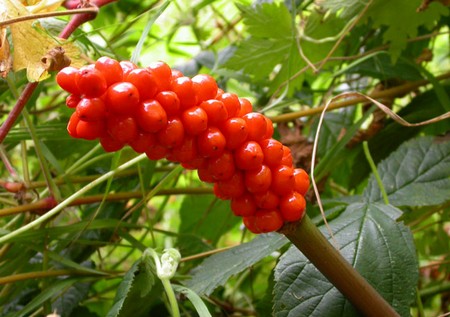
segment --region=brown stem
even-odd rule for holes
[[[70,203],[69,206],[76,206],[101,202],[104,198],[107,201],[119,201],[137,198],[142,198],[142,192],[123,192],[119,193],[111,193],[105,196],[102,194],[88,196],[77,199]],[[0,209],[0,217],[2,217],[25,212],[37,212],[42,213],[56,206],[53,201],[49,201],[47,197],[38,201],[32,203],[11,207]],[[200,188],[184,188],[162,189],[158,191],[155,195],[177,195],[188,194],[193,195],[212,194],[213,192],[211,187],[202,187]]]
[[[2,277],[0,277],[0,285],[18,282],[19,281],[41,278],[64,276],[68,275],[69,276],[77,275],[78,276],[105,276],[101,274],[97,274],[89,272],[77,270],[49,270],[51,271],[31,272],[18,274]],[[110,273],[105,273],[106,276]]]
[[[358,310],[368,317],[399,317],[399,315],[380,295],[342,256],[328,241],[311,220],[306,215],[301,222],[292,226],[286,226],[281,230],[285,235],[311,262]]]
[[[403,95],[409,92],[413,91],[422,86],[429,84],[429,80],[421,80],[417,81],[408,83],[388,89],[380,91],[375,91],[374,93],[367,95],[369,97],[373,99],[377,99],[389,97],[389,98]],[[271,120],[275,123],[292,121],[298,118],[312,115],[321,113],[324,109],[325,105],[317,107],[308,109],[279,115],[271,118]],[[335,101],[330,103],[327,110],[328,111],[357,104],[363,102],[367,101],[367,99],[361,96],[357,97]],[[450,73],[446,73],[439,76],[436,76],[435,80],[442,80],[450,78]]]

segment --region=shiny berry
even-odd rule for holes
[[[157,144],[150,146],[145,152],[146,156],[151,160],[159,160],[165,158],[168,152],[168,149],[165,147],[159,144]]]
[[[129,144],[133,149],[135,151],[138,153],[143,153],[149,149],[152,146],[156,144],[156,137],[155,135],[150,133],[138,132],[138,133],[137,137],[128,142]]]
[[[70,66],[64,68],[58,72],[56,76],[56,80],[59,86],[66,91],[72,94],[77,95],[81,95],[81,92],[77,85],[79,74],[79,69],[78,69],[74,67]]]
[[[248,193],[244,193],[244,194],[238,197],[234,198],[231,199],[231,208],[233,212],[236,216],[246,217],[254,215],[257,209],[257,207],[254,200],[252,195]]]
[[[132,84],[128,82],[120,82],[116,83],[109,87],[106,93],[106,97],[107,109],[115,114],[124,115],[130,115],[134,114],[138,106],[140,98],[139,93],[136,87]]]
[[[198,102],[202,102],[211,99],[215,98],[218,88],[217,84],[214,78],[209,75],[205,74],[198,74],[192,78],[194,89],[198,98]]]
[[[110,136],[108,135],[106,135],[100,138],[100,143],[103,148],[106,152],[113,152],[121,150],[125,145],[125,143],[118,141],[114,139]]]
[[[266,192],[269,188],[271,184],[272,178],[271,171],[269,167],[265,165],[261,165],[259,169],[253,169],[245,171],[245,185],[248,191],[252,193],[257,193]]]
[[[95,121],[103,119],[106,115],[106,107],[103,101],[99,98],[83,98],[78,104],[76,108],[76,112],[79,118],[84,121]]]
[[[138,105],[136,113],[137,122],[140,129],[146,132],[150,133],[154,133],[166,127],[168,120],[166,113],[163,108],[158,101],[154,100],[149,100],[142,102]]]
[[[174,92],[170,91],[162,91],[157,94],[155,98],[161,105],[164,109],[168,117],[174,116],[178,116],[180,111],[180,101],[178,97]]]
[[[208,125],[208,116],[204,109],[200,107],[196,106],[188,109],[182,112],[181,117],[182,122],[185,128],[186,133],[194,136],[199,134],[203,132],[207,129]]]
[[[197,153],[196,142],[194,138],[194,137],[189,136],[185,136],[185,137],[182,144],[181,145],[170,150],[170,152],[166,157],[168,160],[176,162],[185,163],[191,162],[197,158]]]
[[[78,95],[76,95],[70,94],[66,99],[66,103],[67,107],[72,108],[76,108],[81,99]]]
[[[272,181],[271,190],[275,192],[276,194],[280,195],[284,195],[289,193],[293,191],[295,186],[294,168],[284,165],[279,165],[271,168],[272,174]]]
[[[240,104],[240,109],[238,115],[240,117],[244,116],[244,115],[249,113],[253,111],[253,108],[251,103],[248,99],[244,98],[239,98]]]
[[[226,144],[226,140],[224,136],[218,128],[214,127],[208,127],[207,130],[198,135],[197,142],[198,151],[200,156],[207,158],[212,157],[216,157],[220,156],[223,152]]]
[[[278,210],[267,210],[261,209],[256,212],[254,216],[254,225],[260,233],[264,233],[277,231],[283,226],[284,222],[282,217]]]
[[[305,211],[306,206],[306,202],[304,198],[300,193],[294,191],[290,193],[281,197],[280,202],[280,211],[282,216],[285,221],[292,222],[300,220],[303,216]]]
[[[211,126],[219,126],[226,121],[228,117],[228,113],[223,103],[223,102],[214,99],[210,99],[210,100],[203,101],[200,105],[201,108],[207,113],[208,119],[208,124]]]
[[[248,130],[246,121],[244,119],[235,117],[237,118],[231,118],[224,122],[225,123],[221,126],[221,130],[226,139],[227,143],[225,148],[233,150],[240,146],[247,140],[248,134]]]
[[[263,162],[263,152],[260,145],[254,141],[247,141],[244,143],[235,150],[235,158],[236,166],[240,169],[248,170],[255,169],[259,169]]]
[[[107,123],[107,130],[109,135],[114,139],[118,141],[123,143],[127,143],[137,138],[138,136],[138,125],[133,117],[125,116],[113,116],[108,118]]]
[[[283,165],[289,166],[293,166],[293,159],[290,148],[284,145],[283,146],[283,155],[282,159],[280,163]]]
[[[101,72],[93,67],[85,66],[79,70],[79,77],[78,75],[77,85],[79,89],[81,94],[89,98],[99,97],[104,94],[108,86],[106,80]]]
[[[78,138],[77,131],[76,132],[77,126],[80,120],[75,111],[71,116],[68,123],[67,128],[69,135],[75,138]]]
[[[189,77],[183,76],[172,81],[171,87],[172,91],[176,93],[180,101],[181,109],[187,109],[191,107],[196,106],[197,102],[197,97],[196,93],[194,89],[192,80]]]
[[[199,179],[204,182],[209,183],[214,183],[215,181],[209,170],[209,167],[207,163],[205,163],[198,167],[197,172]]]
[[[300,168],[295,168],[294,170],[295,184],[295,189],[299,194],[304,196],[308,190],[310,183],[309,176],[306,172],[306,171]]]
[[[139,92],[139,96],[141,100],[145,101],[149,99],[154,98],[158,90],[158,86],[157,80],[153,74],[149,70],[145,69],[138,69],[131,70],[123,81],[133,84],[137,88]]]
[[[104,56],[98,59],[95,63],[95,68],[100,71],[103,75],[106,81],[108,86],[109,86],[117,82],[118,82],[122,81],[123,77],[123,71],[121,66],[119,62],[118,61],[108,57]]]
[[[209,173],[215,181],[221,181],[230,179],[234,175],[236,170],[234,161],[232,153],[228,151],[224,151],[220,156],[209,159],[207,163],[208,165],[208,169]]]
[[[82,138],[88,140],[93,140],[101,137],[105,135],[106,127],[105,123],[103,120],[97,121],[91,121],[89,122],[80,120],[77,125],[76,129],[76,133],[77,137]]]
[[[265,139],[259,142],[263,151],[264,157],[264,164],[271,166],[280,165],[284,154],[283,148],[283,144],[280,142],[274,139],[270,138],[271,139]]]
[[[161,130],[157,132],[157,138],[159,143],[164,146],[168,148],[172,148],[177,147],[182,145],[185,136],[185,132],[183,124],[179,118],[174,117],[169,119],[166,126]]]
[[[123,74],[123,78],[125,78],[132,70],[137,69],[137,66],[133,63],[130,61],[120,61],[119,63],[122,69]]]
[[[147,67],[155,77],[156,81],[157,81],[158,91],[166,91],[170,89],[172,75],[172,71],[169,65],[161,61],[155,61],[157,62],[153,62]]]
[[[239,114],[241,105],[239,99],[237,95],[233,93],[227,93],[223,92],[218,98],[217,96],[217,100],[222,101],[227,111],[228,117],[229,118],[237,117]]]
[[[278,207],[280,199],[279,200],[279,195],[275,194],[272,190],[268,190],[267,191],[259,193],[255,193],[253,194],[253,198],[258,208],[265,209],[275,209]]]
[[[248,130],[248,138],[249,140],[260,141],[264,139],[266,135],[267,127],[267,123],[264,115],[254,112],[252,112],[245,115],[241,117],[246,121]]]
[[[214,185],[214,192],[217,197],[228,200],[234,198],[242,196],[245,192],[245,188],[244,181],[242,173],[238,172],[233,174],[233,176],[227,180],[219,181]]]

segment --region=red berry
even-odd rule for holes
[[[255,234],[262,233],[256,226],[256,217],[253,215],[249,216],[243,216],[243,222],[246,228]]]
[[[133,70],[137,68],[137,66],[133,63],[130,61],[120,61],[119,63],[122,69],[123,74],[123,78],[124,78]]]
[[[202,102],[211,99],[215,98],[218,88],[217,84],[214,78],[209,75],[205,74],[198,74],[192,78],[193,85],[198,98],[198,102]]]
[[[210,158],[207,163],[208,165],[208,169],[209,173],[215,181],[221,181],[230,179],[234,175],[236,171],[232,153],[228,151],[224,151],[222,155],[218,156],[219,157]]]
[[[116,114],[123,115],[130,115],[134,113],[138,106],[140,98],[138,90],[134,85],[128,82],[118,82],[109,87],[107,91],[106,96],[107,106],[108,110]]]
[[[272,138],[274,131],[273,123],[272,122],[268,117],[264,116],[266,123],[266,132],[263,138],[264,139],[268,139]]]
[[[124,81],[131,83],[138,89],[140,99],[144,101],[148,99],[154,98],[158,90],[158,85],[157,80],[153,74],[149,70],[145,69],[135,69],[129,72]]]
[[[71,116],[68,123],[67,128],[69,135],[75,138],[78,138],[77,131],[76,132],[77,126],[80,120],[75,111]]]
[[[248,170],[253,169],[259,169],[262,164],[264,156],[261,147],[257,142],[253,141],[247,141],[237,148],[235,152],[235,156],[236,166],[240,169]]]
[[[125,116],[113,116],[108,118],[107,123],[107,130],[109,135],[114,139],[118,141],[123,143],[127,143],[137,138],[138,136],[138,127],[136,122],[133,117]]]
[[[98,59],[95,63],[95,68],[100,71],[103,75],[106,81],[108,86],[109,86],[117,82],[118,82],[122,81],[123,77],[123,71],[121,66],[119,62],[111,58],[104,56]]]
[[[203,101],[200,105],[201,108],[207,113],[208,119],[208,124],[211,126],[218,126],[222,124],[227,118],[228,117],[228,113],[223,103],[223,102],[214,99],[210,99],[210,100]]]
[[[270,190],[266,190],[268,191],[253,194],[253,198],[257,206],[258,207],[262,209],[274,209],[278,207],[279,203],[279,196],[272,191]]]
[[[190,170],[196,170],[198,169],[205,164],[206,160],[205,158],[202,158],[197,155],[197,157],[187,162],[181,162],[181,164],[185,169]]]
[[[234,198],[240,197],[245,193],[245,189],[243,177],[242,173],[236,171],[231,178],[222,181],[218,181],[214,186],[214,191],[215,195],[219,198],[228,200]]]
[[[295,168],[294,170],[295,184],[295,189],[299,194],[304,196],[308,190],[310,183],[309,176],[306,172],[306,171],[300,168]]]
[[[254,225],[260,233],[265,233],[269,232],[278,231],[282,227],[284,223],[280,213],[276,210],[257,210],[254,217]]]
[[[106,80],[101,72],[94,68],[92,64],[88,66],[85,66],[80,69],[78,78],[77,83],[80,93],[86,97],[91,98],[98,97],[102,96],[105,92],[108,86]]]
[[[209,170],[209,167],[207,163],[204,163],[204,164],[198,167],[197,173],[200,180],[207,183],[214,183],[215,181],[215,180],[212,176]]]
[[[182,114],[181,119],[183,124],[185,128],[186,133],[190,135],[197,135],[203,132],[207,129],[208,123],[208,116],[206,112],[201,108],[197,106],[185,110]]]
[[[89,122],[80,120],[77,125],[76,129],[76,133],[77,137],[82,138],[88,140],[93,140],[101,137],[105,135],[106,127],[105,123],[103,120],[97,121],[91,121]]]
[[[253,108],[251,103],[248,99],[244,98],[239,98],[240,104],[240,109],[238,115],[240,117],[244,116],[244,115],[249,113],[253,111]]]
[[[249,140],[260,141],[264,139],[266,135],[267,127],[265,116],[259,113],[254,112],[250,112],[252,113],[245,114],[242,118],[246,121],[248,129],[248,138]]]
[[[271,172],[272,170],[272,181],[271,190],[275,192],[276,194],[280,195],[284,195],[293,191],[295,186],[295,180],[293,168],[285,165],[280,165],[276,167],[272,167]]]
[[[135,151],[138,153],[143,153],[146,151],[152,146],[156,144],[156,137],[154,134],[148,133],[139,132],[136,138],[129,141],[129,144],[133,149]]]
[[[99,98],[83,98],[78,104],[76,108],[76,112],[79,118],[84,121],[95,121],[103,119],[106,115],[106,107],[103,101]]]
[[[171,87],[172,91],[176,93],[180,101],[181,109],[187,109],[191,107],[196,106],[197,102],[197,96],[194,89],[192,80],[189,77],[183,76],[172,81]]]
[[[168,120],[166,127],[161,130],[157,133],[158,142],[162,145],[167,148],[172,148],[177,147],[182,145],[185,135],[184,126],[179,118],[174,117]]]
[[[238,216],[245,217],[251,216],[255,214],[257,207],[254,200],[252,195],[248,193],[244,193],[244,194],[238,197],[234,198],[231,199],[231,208],[234,214],[234,215]]]
[[[280,142],[274,139],[269,138],[271,139],[265,139],[261,141],[260,142],[261,147],[264,155],[264,164],[271,166],[280,165],[284,154],[283,148],[283,144]]]
[[[206,158],[213,157],[217,157],[221,155],[225,149],[226,141],[224,136],[218,128],[214,127],[208,127],[207,130],[198,135],[197,142],[198,151],[200,156]]]
[[[285,221],[292,222],[300,220],[303,216],[305,211],[306,206],[306,202],[304,198],[300,193],[294,191],[289,194],[282,196],[280,200],[280,211],[282,216]]]
[[[136,118],[140,129],[146,132],[150,133],[154,133],[166,127],[168,121],[166,113],[163,108],[158,101],[154,100],[149,100],[142,102],[138,105]]]
[[[113,152],[118,151],[124,147],[126,143],[120,142],[112,138],[108,135],[106,135],[100,138],[100,143],[103,148],[106,152]]]
[[[161,61],[156,61],[158,62],[153,62],[147,67],[155,77],[157,81],[158,89],[158,91],[166,91],[170,89],[171,82],[172,76],[172,71],[169,65]]]
[[[78,87],[77,83],[79,75],[79,69],[78,69],[74,67],[70,66],[64,68],[60,71],[58,73],[56,76],[56,80],[59,86],[66,91],[72,94],[77,95],[81,95],[81,91]]]
[[[173,148],[170,152],[166,157],[168,160],[176,162],[190,162],[196,159],[197,155],[197,151],[195,139],[194,138],[190,136],[186,136],[183,141],[183,142],[180,146]]]
[[[180,110],[180,101],[178,97],[174,92],[170,91],[161,91],[161,92],[157,94],[155,98],[161,105],[164,109],[168,117],[175,116],[179,114]]]
[[[224,92],[216,99],[222,102],[223,102],[228,114],[228,118],[238,117],[241,107],[239,99],[237,95],[233,93],[226,93]]]
[[[171,74],[171,83],[176,79],[184,76],[184,75],[180,70],[172,69]]]
[[[81,100],[79,96],[71,94],[66,99],[66,105],[70,108],[76,108],[76,107],[80,101]]]
[[[261,165],[259,169],[255,169],[249,170],[245,172],[245,185],[248,191],[252,193],[257,193],[266,192],[269,188],[271,184],[272,178],[271,172],[270,168],[265,165]]]
[[[226,148],[233,150],[237,148],[247,140],[248,134],[247,124],[245,120],[241,118],[231,118],[224,122],[221,128],[221,130],[226,139]]]
[[[165,158],[168,152],[167,148],[159,144],[157,144],[150,146],[145,152],[146,156],[151,160],[159,160]]]
[[[283,155],[282,159],[280,163],[283,165],[289,166],[293,166],[293,159],[292,157],[290,148],[284,145],[283,146]]]

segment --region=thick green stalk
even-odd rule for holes
[[[301,222],[295,225],[284,227],[282,231],[285,235],[311,262],[361,313],[368,317],[399,317],[399,315],[380,295],[342,256],[328,241],[307,215]]]

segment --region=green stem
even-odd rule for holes
[[[383,198],[384,204],[389,205],[388,195],[387,194],[379,174],[376,166],[370,153],[370,152],[367,141],[363,141],[363,148],[365,156],[371,168],[373,174],[376,180]]]
[[[180,317],[180,314],[178,304],[172,287],[169,279],[161,279],[161,281],[165,290],[169,303],[172,315],[172,317]]]
[[[100,177],[94,181],[88,184],[76,192],[60,203],[55,207],[39,218],[16,230],[1,237],[0,238],[0,244],[4,243],[25,232],[33,228],[42,224],[58,214],[66,207],[72,202],[93,188],[122,171],[147,158],[146,154],[142,154],[123,164],[116,169],[105,174]]]
[[[399,315],[380,295],[342,256],[328,241],[307,215],[300,223],[285,226],[282,231],[285,235],[311,262],[357,309],[367,317],[399,317]]]

